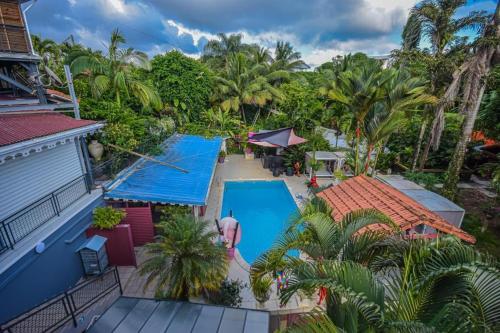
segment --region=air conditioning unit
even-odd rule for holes
[[[81,259],[85,274],[88,275],[98,275],[104,272],[108,265],[108,259],[105,244],[107,238],[98,235],[94,235],[94,236],[87,240],[77,251],[79,254]]]

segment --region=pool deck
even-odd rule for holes
[[[207,209],[203,219],[209,221],[219,218],[222,201],[222,194],[224,181],[233,180],[275,180],[280,179],[284,180],[298,206],[302,207],[302,202],[295,197],[299,194],[305,198],[309,196],[306,184],[307,176],[287,176],[273,177],[270,171],[262,167],[260,160],[245,160],[243,155],[228,155],[224,164],[218,164],[216,169],[208,199]],[[287,314],[304,312],[316,307],[316,299],[302,299],[298,296],[293,297],[285,307],[280,307],[275,283],[272,285],[271,299],[262,306],[256,301],[250,288],[249,277],[249,266],[236,250],[235,257],[230,263],[228,278],[232,280],[239,280],[246,284],[240,295],[242,296],[241,308],[269,310],[274,314]],[[138,274],[137,267],[119,267],[120,278],[124,291],[125,296],[154,298],[154,286],[144,288],[146,277]],[[147,258],[144,247],[136,247],[135,250],[138,266]],[[332,183],[332,179],[318,179],[319,185],[327,185]],[[191,301],[204,301],[200,299]],[[213,224],[215,230],[215,223]]]
[[[222,204],[223,186],[225,181],[236,180],[284,180],[294,199],[298,206],[302,207],[302,201],[297,199],[296,195],[302,195],[305,199],[309,196],[306,184],[307,176],[290,176],[282,175],[279,177],[273,177],[272,172],[262,167],[260,160],[245,160],[243,155],[229,155],[223,164],[218,164],[216,170],[208,200],[207,208],[204,219],[210,221],[220,217],[220,212]],[[246,283],[247,287],[242,290],[241,295],[243,299],[241,306],[242,308],[261,309],[271,311],[276,314],[281,314],[298,313],[308,311],[316,306],[316,300],[302,299],[297,296],[293,297],[285,307],[280,307],[275,283],[273,285],[270,300],[263,305],[261,305],[256,301],[250,288],[249,277],[249,266],[236,249],[235,257],[230,264],[228,278],[234,280],[239,280]],[[319,185],[327,185],[333,182],[332,179],[318,179]]]

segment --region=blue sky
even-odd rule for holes
[[[306,62],[314,66],[329,60],[334,56],[360,51],[373,55],[387,54],[393,49],[399,47],[401,31],[408,14],[408,10],[418,1],[412,0],[38,0],[27,15],[31,33],[61,41],[72,34],[77,41],[93,48],[104,48],[111,31],[117,27],[124,33],[128,45],[152,55],[175,48],[195,57],[199,54],[207,40],[219,32],[232,33],[242,33],[246,42],[254,42],[270,48],[279,40],[289,41],[302,53]],[[461,9],[459,16],[474,10],[486,10],[492,12],[496,4],[495,0],[476,0]]]

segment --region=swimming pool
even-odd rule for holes
[[[298,212],[298,208],[284,181],[280,180],[276,181],[226,181],[224,185],[223,201],[221,212],[221,217],[228,216],[231,209],[234,217],[240,222],[242,229],[242,238],[240,243],[237,247],[245,260],[250,264],[261,254],[271,247],[272,244],[285,228],[291,216]]]

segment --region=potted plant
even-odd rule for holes
[[[226,155],[226,152],[222,150],[219,153],[218,162],[220,163],[224,163]]]
[[[109,206],[104,207],[99,207],[94,209],[93,214],[93,227],[102,230],[111,230],[122,221],[122,219],[126,216],[126,212],[122,210],[119,210]]]
[[[133,238],[131,227],[130,225],[121,223],[126,214],[124,210],[118,209],[108,206],[95,208],[93,212],[93,223],[91,227],[85,231],[88,238],[97,235],[107,238],[106,244],[105,244],[110,265],[123,266],[137,266],[136,255],[135,257]]]

